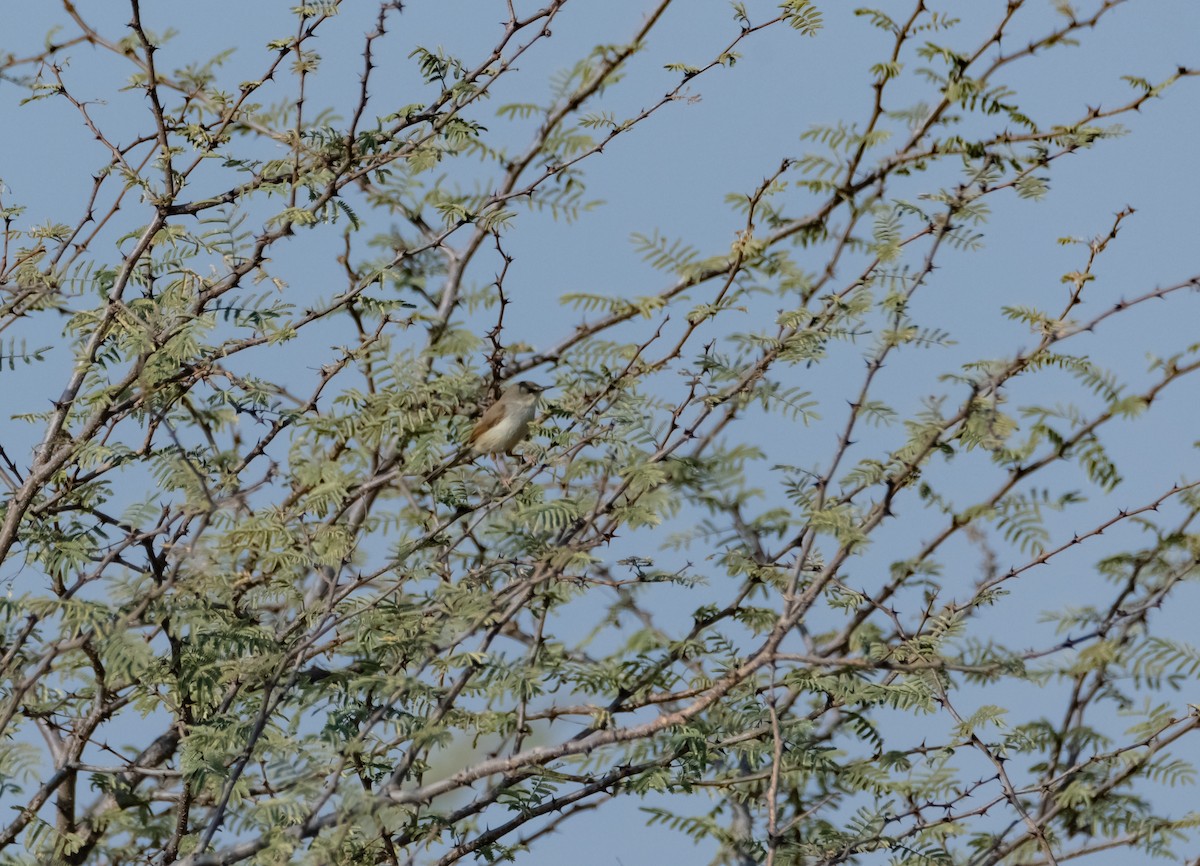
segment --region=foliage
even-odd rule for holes
[[[73,112],[94,150],[73,201],[34,223],[30,203],[4,201],[0,362],[11,412],[0,451],[6,596],[0,599],[0,863],[391,864],[518,860],[558,829],[618,798],[637,802],[649,827],[724,863],[1047,864],[1119,847],[1167,857],[1188,841],[1200,815],[1162,789],[1192,785],[1200,651],[1159,616],[1196,578],[1200,481],[1172,474],[1135,506],[1113,498],[1127,477],[1111,431],[1132,424],[1154,442],[1157,398],[1193,382],[1200,346],[1156,343],[1146,371],[1111,370],[1081,342],[1095,331],[1138,339],[1123,323],[1142,310],[1164,311],[1200,284],[1194,275],[1109,301],[1095,285],[1129,207],[1081,244],[1056,303],[1001,299],[978,315],[1019,334],[1004,353],[980,357],[969,343],[973,323],[945,322],[921,303],[946,259],[979,251],[994,202],[1045,199],[1057,161],[1104,145],[1191,69],[1156,82],[1131,74],[1129,101],[1046,119],[1024,106],[1004,76],[1090,34],[1122,0],[1071,9],[1031,38],[1023,0],[963,8],[971,27],[916,0],[857,12],[873,81],[846,119],[811,127],[756,185],[727,199],[738,229],[727,248],[646,225],[631,228],[647,289],[595,288],[580,267],[559,296],[571,323],[530,346],[510,269],[547,219],[582,226],[600,204],[586,174],[615,149],[655,128],[771,37],[799,52],[826,39],[830,3],[734,4],[725,42],[647,71],[670,1],[650,5],[621,44],[599,44],[545,85],[533,71],[579,0],[489,5],[491,45],[472,54],[411,40],[402,3],[380,2],[348,83],[317,50],[351,13],[338,1],[301,4],[236,84],[231,51],[198,59],[181,10],[178,34],[148,30],[134,0],[115,17],[63,3],[63,27],[39,46],[8,46],[0,67],[31,113],[49,104]],[[473,419],[508,381],[527,376],[557,386],[518,459],[467,461],[460,444]],[[124,76],[138,110],[106,113],[72,60]],[[1070,585],[1071,604],[1046,594],[1047,582]],[[928,396],[918,405],[891,367]]]

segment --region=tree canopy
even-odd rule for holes
[[[1089,161],[1153,112],[1177,112],[1198,71],[1174,64],[1158,79],[1128,71],[1120,101],[1098,74],[1068,112],[1017,89],[1140,4],[1134,1],[949,3],[902,0],[854,10],[818,0],[721,4],[718,42],[688,27],[696,6],[604,3],[624,40],[593,45],[582,0],[453,4],[308,2],[290,10],[232,12],[278,31],[264,46],[205,6],[63,3],[44,41],[0,37],[0,90],[33,166],[45,150],[55,167],[32,181],[20,163],[1,168],[0,347],[7,410],[1,431],[0,864],[430,864],[537,861],[588,820],[669,841],[677,863],[1045,864],[1186,853],[1200,813],[1170,790],[1194,784],[1200,651],[1187,641],[1200,553],[1200,475],[1178,458],[1179,399],[1195,404],[1200,345],[1178,325],[1195,314],[1195,272],[1136,285],[1104,279],[1142,203],[1114,201],[1054,236],[1072,263],[1032,292],[1014,284],[1026,258],[988,219],[1041,207],[1066,159]],[[654,227],[619,209],[630,243],[625,283],[607,278],[620,254],[600,239],[614,163],[646,203],[675,206],[654,174],[703,144],[669,130],[696,117],[757,180],[730,192],[690,162],[688,183],[725,204]],[[552,387],[517,454],[477,460],[464,443],[473,424],[505,387],[524,378]],[[786,58],[789,79],[765,89],[737,76],[762,57]],[[854,94],[832,118],[805,106],[826,78]],[[803,130],[764,163],[748,156],[777,124]],[[749,119],[732,123],[700,98],[731,86]],[[660,162],[618,162],[637,141],[659,142]],[[1000,292],[963,288],[982,261]],[[858,51],[815,54],[834,29]]]

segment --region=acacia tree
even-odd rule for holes
[[[815,127],[730,203],[740,227],[730,248],[707,250],[658,232],[634,238],[648,263],[641,291],[565,294],[584,313],[535,343],[513,337],[515,247],[549,217],[588,225],[588,170],[677,110],[774,32],[823,39],[820,3],[733,4],[727,41],[668,69],[671,88],[650,98],[633,71],[671,21],[666,0],[631,15],[626,43],[601,45],[553,80],[548,96],[498,105],[494,93],[541,93],[532,72],[573,2],[493,3],[492,46],[469,57],[412,44],[400,2],[378,4],[349,90],[321,90],[338,69],[315,46],[365,7],[313,2],[293,10],[293,33],[268,45],[255,79],[233,83],[227,54],[206,58],[184,37],[152,28],[136,0],[117,19],[63,2],[64,26],[38,47],[6,45],[2,79],[26,88],[25,110],[69,112],[100,150],[69,212],[39,224],[6,192],[0,284],[11,419],[5,424],[0,740],[3,863],[433,863],[524,858],[579,815],[636,800],[656,833],[682,833],[679,863],[1054,863],[1122,846],[1167,856],[1199,818],[1160,792],[1195,775],[1185,759],[1200,719],[1179,690],[1200,672],[1200,657],[1159,613],[1196,576],[1198,483],[1150,460],[1137,469],[1155,492],[1129,504],[1108,439],[1131,424],[1152,442],[1159,394],[1185,388],[1200,365],[1196,345],[1162,346],[1133,384],[1102,365],[1092,333],[1139,340],[1122,322],[1157,300],[1155,316],[1172,317],[1198,277],[1113,294],[1095,281],[1129,208],[1081,243],[1059,300],[1041,310],[994,298],[952,328],[916,314],[948,255],[974,255],[992,202],[1043,197],[1060,158],[1096,149],[1175,81],[1132,77],[1129,100],[1049,118],[1024,110],[1004,78],[1100,27],[1123,0],[1059,7],[1056,23],[1031,35],[1027,2],[971,5],[971,35],[925,0],[858,12],[859,26],[887,40],[851,122]],[[472,461],[460,444],[480,410],[512,379],[557,385],[518,460]],[[1047,610],[1054,632],[997,627],[997,616],[1029,622],[1048,573],[1084,601]],[[1002,353],[964,359],[946,347],[1005,321],[1028,325]],[[128,78],[136,111],[100,108],[84,63]],[[896,370],[931,397],[915,408],[887,376]]]

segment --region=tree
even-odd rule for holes
[[[1116,451],[1169,437],[1161,399],[1194,388],[1199,346],[1172,328],[1200,277],[1118,288],[1100,279],[1133,207],[1064,242],[1076,258],[1057,295],[986,297],[951,322],[924,298],[946,288],[942,275],[980,260],[991,208],[1036,208],[1064,157],[1089,160],[1192,68],[1151,79],[1130,75],[1126,100],[1080,103],[1072,116],[1029,107],[1008,82],[1106,27],[1124,0],[1056,5],[1054,21],[1022,0],[969,6],[965,23],[921,0],[847,13],[810,0],[733,4],[724,42],[665,59],[656,46],[684,24],[669,0],[610,10],[629,37],[595,48],[544,86],[548,54],[578,26],[579,3],[487,3],[466,12],[491,42],[450,51],[458,7],[419,11],[382,1],[355,50],[321,58],[317,46],[361,32],[366,4],[308,3],[292,11],[291,34],[258,48],[208,55],[194,36],[209,8],[148,10],[135,0],[119,13],[62,3],[62,26],[37,47],[9,45],[2,78],[22,87],[26,142],[52,144],[35,130],[73,115],[80,145],[36,203],[22,184],[5,191],[2,322],[10,420],[5,427],[0,732],[3,863],[366,864],[526,860],[589,812],[635,803],[657,834],[677,834],[681,863],[1053,863],[1122,847],[1170,857],[1200,819],[1162,791],[1191,781],[1200,715],[1186,700],[1200,665],[1178,616],[1197,573],[1199,480],[1145,450],[1120,467]],[[538,236],[557,220],[585,244],[604,189],[588,175],[678,116],[741,60],[786,45],[807,78],[871,71],[842,120],[813,126],[711,220],[739,225],[731,246],[631,225],[645,267],[633,292],[587,285],[593,261],[562,261],[570,319],[542,311],[523,266],[555,255]],[[556,386],[519,455],[478,461],[461,445],[475,419],[508,383],[524,378]],[[868,49],[824,70],[802,53],[824,39],[822,12]],[[1143,369],[1109,365],[1106,353],[1131,346],[1154,353]],[[1153,335],[1126,323],[1150,315]]]

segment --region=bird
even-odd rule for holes
[[[533,382],[523,380],[511,385],[492,406],[487,409],[471,431],[468,441],[469,448],[475,455],[508,453],[527,436],[529,425],[536,415],[539,398],[546,387]]]

